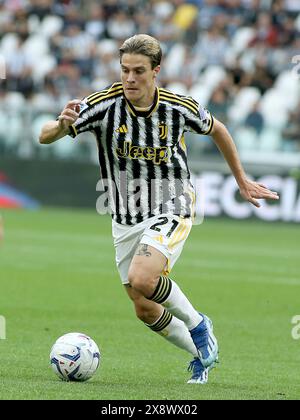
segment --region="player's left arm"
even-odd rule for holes
[[[246,175],[240,160],[236,146],[230,134],[225,126],[221,122],[214,118],[214,124],[210,133],[215,143],[223,155],[229,166],[234,176],[239,187],[241,196],[247,201],[248,201],[257,207],[261,207],[257,199],[267,199],[278,200],[279,198],[278,193],[270,190],[262,184],[249,180]]]

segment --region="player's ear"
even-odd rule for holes
[[[160,71],[160,67],[161,68],[159,64],[158,66],[157,66],[153,69],[154,73],[154,77],[155,79]]]

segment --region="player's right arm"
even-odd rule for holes
[[[42,144],[50,144],[69,134],[70,130],[70,126],[75,123],[79,116],[80,109],[80,105],[81,101],[76,99],[69,102],[67,104],[60,115],[57,121],[50,121],[45,124],[42,128],[39,138],[39,142]]]

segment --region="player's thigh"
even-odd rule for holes
[[[163,214],[151,219],[142,235],[140,243],[133,257],[129,270],[131,280],[141,282],[155,282],[160,275],[168,275],[172,266],[174,265],[180,254],[190,231],[192,223],[190,219],[184,219],[173,215]]]
[[[149,220],[149,223],[142,236],[139,247],[132,260],[131,269],[137,270],[137,269],[141,268],[148,271],[153,276],[168,275],[181,253],[185,242],[190,232],[192,224],[191,219],[186,219],[176,216],[167,214],[163,214]]]

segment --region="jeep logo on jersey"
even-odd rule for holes
[[[124,141],[122,148],[117,148],[116,151],[118,157],[121,158],[140,159],[151,160],[157,165],[163,162],[169,162],[170,151],[168,147],[164,147],[156,148],[147,146],[147,147],[136,146],[132,146],[132,141]]]
[[[159,135],[162,140],[166,139],[168,134],[168,127],[165,123],[161,123],[160,125],[159,123],[159,129],[160,133]]]

